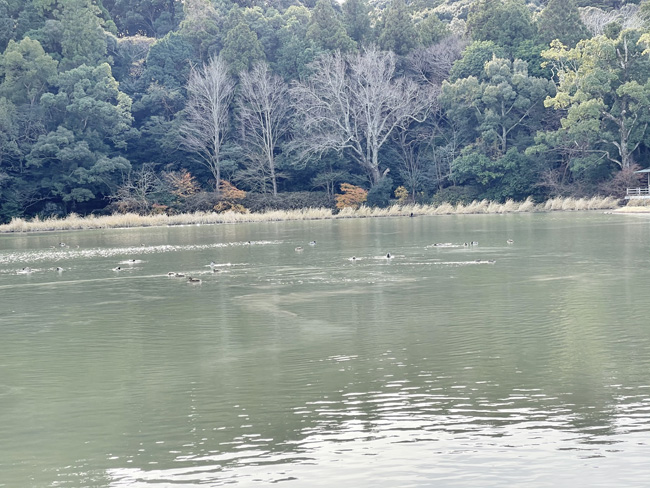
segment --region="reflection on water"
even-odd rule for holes
[[[263,486],[279,482],[295,486],[392,487],[419,486],[637,486],[645,471],[650,423],[650,381],[647,376],[650,347],[647,313],[650,220],[637,217],[585,213],[505,216],[459,216],[119,230],[0,237],[0,486],[129,487],[162,486]],[[196,287],[168,272],[201,278]]]

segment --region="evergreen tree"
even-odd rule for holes
[[[255,32],[252,31],[247,23],[243,20],[229,31],[225,38],[223,50],[221,52],[221,56],[226,63],[230,67],[231,73],[238,74],[242,71],[248,70],[257,62],[265,59],[265,55],[260,42]]]
[[[467,20],[467,28],[473,40],[492,41],[503,47],[512,55],[519,44],[524,41],[533,39],[537,34],[533,24],[530,11],[522,0],[481,0],[471,5]]]
[[[47,55],[38,41],[26,37],[19,42],[10,41],[4,53],[0,58],[0,77],[3,81],[0,85],[0,96],[5,96],[15,104],[19,105],[24,103],[32,105],[36,104],[42,95],[48,88],[50,83],[57,74],[57,62]]]
[[[544,43],[549,44],[553,39],[558,39],[564,44],[570,46],[574,46],[579,40],[591,37],[580,17],[579,12],[573,0],[549,0],[548,4],[539,15],[536,22],[540,38]]]
[[[355,41],[347,34],[346,30],[329,0],[319,0],[311,13],[311,18],[306,37],[322,50],[347,52],[353,50],[356,45]]]
[[[89,0],[59,0],[61,9],[57,12],[57,16],[61,23],[61,69],[75,68],[83,64],[90,66],[96,66],[106,60],[107,50],[107,41],[106,34],[103,29],[103,22],[99,16],[100,10]]]
[[[349,36],[360,45],[366,44],[372,39],[372,30],[370,20],[370,8],[366,0],[347,0],[342,4],[343,18],[343,22]]]
[[[413,24],[409,10],[403,0],[393,0],[390,7],[384,12],[383,24],[379,36],[379,44],[382,49],[386,51],[392,51],[396,54],[401,55],[407,54],[418,45],[418,35]]]

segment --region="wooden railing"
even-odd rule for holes
[[[650,188],[628,188],[627,191],[627,196],[650,196]]]

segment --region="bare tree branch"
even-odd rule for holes
[[[408,79],[395,77],[395,54],[388,52],[382,52],[374,47],[368,47],[361,53],[344,56],[339,53],[323,56],[312,65],[314,75],[307,81],[294,84],[292,91],[294,105],[304,136],[297,141],[303,158],[329,150],[346,151],[366,171],[373,186],[383,178],[379,166],[379,151],[396,128],[405,126],[412,121],[424,121],[437,96],[430,88],[425,88]]]
[[[215,181],[215,192],[219,192],[220,171],[221,167],[220,154],[221,148],[227,135],[229,112],[234,92],[234,82],[228,74],[228,68],[225,62],[219,57],[212,57],[208,64],[204,64],[201,68],[192,67],[187,87],[188,101],[185,111],[185,118],[180,129],[183,147],[188,150],[197,154],[199,161],[211,171]]]
[[[266,63],[259,63],[249,72],[241,72],[240,77],[241,94],[238,101],[239,113],[239,119],[242,131],[243,141],[242,147],[249,161],[249,169],[257,168],[261,175],[267,175],[271,182],[273,196],[277,195],[277,174],[274,153],[280,140],[286,132],[289,126],[288,121],[291,108],[289,98],[288,87],[280,77],[271,73]]]

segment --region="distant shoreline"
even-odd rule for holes
[[[594,197],[592,198],[556,198],[537,204],[530,198],[522,202],[508,201],[504,203],[491,202],[486,200],[454,205],[447,203],[436,205],[422,205],[418,204],[396,205],[386,208],[372,208],[363,206],[358,209],[346,208],[337,213],[328,208],[311,208],[296,210],[273,210],[261,213],[242,213],[228,212],[222,213],[206,212],[172,215],[161,214],[155,215],[121,214],[82,217],[75,214],[62,218],[34,219],[28,220],[16,218],[7,224],[0,225],[0,233],[15,233],[146,227],[188,225],[199,225],[286,221],[384,217],[484,214],[505,214],[562,211],[609,210],[624,211],[619,206],[619,199],[612,197]],[[650,213],[650,207],[633,207],[644,208]],[[639,213],[635,210],[629,213]]]

